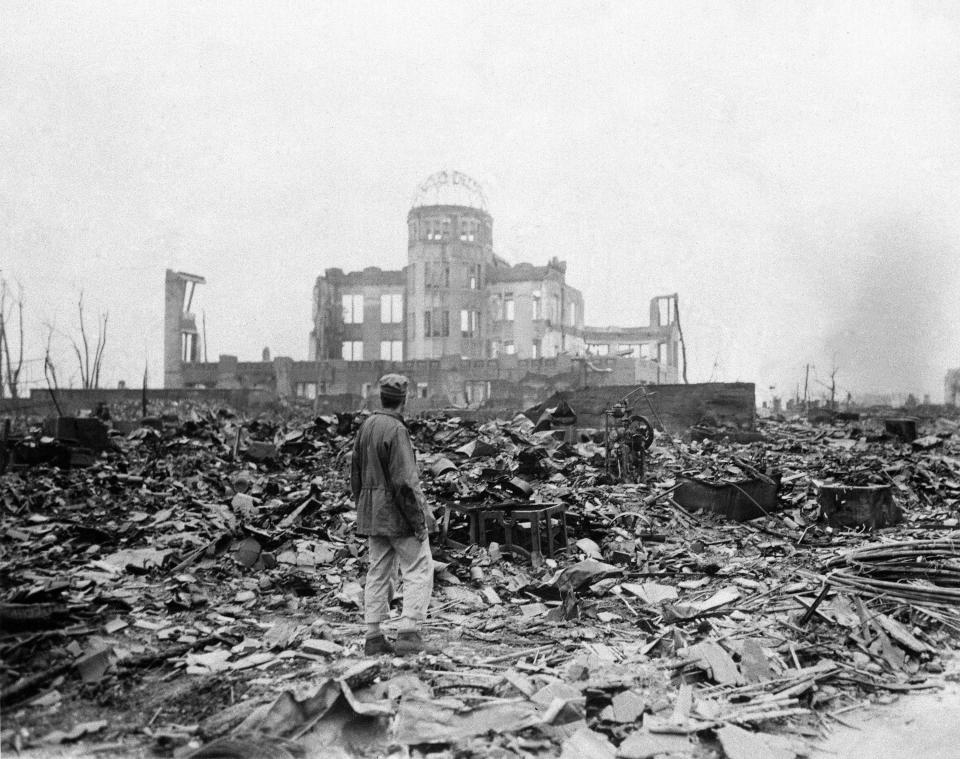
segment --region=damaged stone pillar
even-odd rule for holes
[[[198,362],[202,356],[200,337],[192,307],[196,285],[206,283],[203,277],[182,272],[176,272],[168,269],[165,274],[164,351],[164,388],[179,388],[184,386],[183,364]]]
[[[293,395],[292,375],[293,363],[293,359],[289,357],[276,357],[273,362],[276,392],[278,399],[290,399]]]

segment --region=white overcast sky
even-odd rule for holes
[[[28,359],[42,357],[46,322],[67,333],[74,326],[73,303],[82,288],[92,311],[110,310],[105,380],[137,383],[148,360],[153,384],[160,383],[164,269],[169,267],[204,275],[196,309],[205,311],[210,351],[257,360],[264,345],[276,354],[306,359],[313,279],[327,267],[402,267],[406,257],[406,215],[416,184],[441,167],[463,171],[483,183],[494,218],[494,249],[510,261],[566,259],[569,281],[584,292],[588,324],[645,324],[653,295],[679,292],[692,380],[754,381],[759,395],[792,394],[807,362],[823,382],[834,365],[841,390],[926,392],[941,401],[945,370],[960,363],[960,4],[953,2],[548,2],[66,3],[5,0],[0,7],[0,266],[3,276],[24,286]],[[69,375],[65,339],[54,345]]]

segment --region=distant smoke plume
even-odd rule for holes
[[[956,312],[959,252],[957,242],[936,233],[920,221],[899,215],[861,229],[851,240],[854,249],[826,256],[827,270],[820,272],[824,299],[821,317],[823,344],[820,354],[825,362],[818,373],[823,381],[833,365],[839,368],[838,381],[841,386],[854,382],[854,389],[885,391],[916,392],[919,388],[939,385],[948,367],[943,364],[958,333],[950,314]]]

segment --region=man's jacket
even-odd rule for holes
[[[351,474],[351,489],[357,508],[357,534],[367,536],[402,537],[425,531],[434,526],[432,516],[427,514],[413,449],[408,432],[400,415],[393,410],[379,410],[365,420],[357,434],[353,450]]]

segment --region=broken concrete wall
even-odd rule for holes
[[[190,400],[242,410],[254,409],[270,405],[276,402],[274,393],[253,389],[202,389],[166,388],[148,390],[148,402],[172,402]],[[85,411],[93,411],[101,401],[111,406],[125,405],[138,408],[142,398],[142,389],[100,389],[96,390],[60,389],[56,394],[63,416],[75,416]],[[60,415],[46,389],[33,389],[29,399],[21,399],[15,404],[5,400],[0,402],[0,414],[15,416],[31,416],[42,417]]]
[[[648,398],[667,430],[679,434],[696,424],[714,425],[741,430],[754,430],[755,390],[753,383],[709,383],[705,384],[647,386]],[[227,389],[148,389],[148,401],[152,403],[191,400],[243,410],[261,408],[278,402],[276,394],[271,391],[249,388]],[[564,394],[577,413],[579,427],[603,427],[602,410],[635,389],[635,384],[574,390]],[[63,414],[74,415],[95,409],[100,401],[115,407],[119,405],[139,408],[141,389],[108,390],[59,390],[58,398]],[[523,394],[511,395],[509,391],[517,386],[504,381],[492,384],[496,400],[480,409],[455,409],[450,412],[470,419],[510,418],[517,413],[550,397],[554,392],[547,392],[532,400]],[[299,399],[295,403],[308,403],[319,413],[333,413],[380,406],[374,377],[366,398],[357,393],[320,394],[313,402]],[[46,390],[34,389],[29,399],[0,401],[0,413],[13,416],[50,416],[58,413]],[[408,414],[413,415],[449,408],[448,398],[436,395],[426,398],[414,397],[413,383],[407,406]],[[654,415],[640,393],[632,397],[634,411],[656,423]]]
[[[673,434],[682,434],[695,425],[719,426],[740,431],[752,431],[755,427],[755,387],[753,383],[706,383],[681,385],[650,385],[645,387],[656,415],[651,412],[641,393],[633,396],[633,410],[657,425],[656,416],[661,419],[665,428]],[[602,410],[637,388],[636,384],[584,389],[558,394],[566,398],[577,414],[577,427],[603,428]],[[514,403],[504,404],[498,401],[478,409],[447,409],[446,414],[479,421],[497,418],[508,419],[523,409],[531,407],[548,399],[555,394],[549,393],[523,406]],[[408,411],[415,412],[408,402]]]
[[[294,394],[293,390],[292,377],[293,359],[288,357],[278,357],[273,360],[276,393],[279,398],[291,398]]]
[[[705,383],[681,385],[656,385],[646,386],[647,403],[642,392],[634,394],[630,400],[634,412],[646,417],[656,426],[658,416],[668,431],[678,434],[697,424],[733,428],[739,430],[753,430],[755,423],[755,385],[751,383]],[[566,395],[567,399],[578,415],[578,427],[603,427],[603,410],[634,390],[636,386],[612,386],[578,390]]]
[[[395,372],[405,374],[411,381],[411,395],[423,400],[431,400],[434,405],[478,406],[493,399],[500,405],[513,405],[521,409],[534,404],[556,392],[565,392],[588,385],[630,385],[640,378],[649,380],[657,376],[656,363],[629,358],[592,358],[589,362],[566,355],[548,359],[519,359],[515,356],[504,356],[497,359],[464,359],[458,356],[402,362],[379,361],[295,361],[276,359],[272,362],[238,362],[235,357],[223,355],[218,362],[192,364],[183,368],[186,387],[231,388],[258,388],[276,392],[281,397],[313,398],[318,395],[358,395],[365,397],[375,390],[378,379],[386,373]]]

